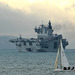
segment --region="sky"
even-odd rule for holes
[[[65,37],[69,43],[68,47],[66,48],[75,49],[75,45],[74,47],[75,41],[75,0],[0,0],[0,35],[11,35],[16,36],[18,37],[20,33],[23,37],[29,38],[32,37],[36,37],[36,33],[34,31],[35,26],[41,25],[43,20],[43,24],[47,25],[49,20],[51,21],[53,29],[54,29],[54,33],[61,34],[62,34],[64,39]]]

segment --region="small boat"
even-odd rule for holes
[[[54,71],[62,71],[60,72],[65,71],[75,71],[74,67],[70,67],[70,65],[67,58],[65,53],[64,50],[63,46],[62,45],[62,40],[60,40],[60,42],[57,54],[56,60],[54,66]],[[58,62],[60,65],[60,68],[58,68]],[[59,63],[59,59],[60,59],[60,63]],[[72,68],[72,69],[71,70],[71,68]]]

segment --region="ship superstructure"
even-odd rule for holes
[[[37,34],[37,38],[33,38],[27,39],[28,38],[23,38],[20,36],[19,38],[15,39],[11,39],[10,42],[14,43],[19,51],[26,51],[39,52],[57,52],[59,44],[60,39],[62,39],[63,45],[64,50],[65,48],[68,44],[68,43],[65,38],[64,40],[62,37],[62,35],[53,34],[53,31],[50,20],[47,26],[46,26],[43,24],[38,27],[35,27],[34,29]]]

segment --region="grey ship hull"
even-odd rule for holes
[[[38,46],[40,45],[36,46],[37,43],[33,44],[32,42],[33,46],[29,46],[29,44],[25,45],[27,46],[23,45],[23,43],[20,43],[20,47],[17,43],[16,47],[21,53],[21,51],[25,51],[28,52],[26,51],[33,52],[57,52],[58,48],[58,45],[55,49],[54,46],[54,41],[50,41],[48,45],[46,46]]]
[[[33,52],[57,52],[59,44],[59,38],[57,39],[49,39],[51,40],[47,39],[41,39],[43,40],[35,39],[28,39],[18,38],[20,39],[16,39],[10,40],[10,42],[15,43],[16,47],[20,52],[23,51],[28,52],[26,51]],[[65,42],[65,39],[62,39],[63,43],[63,45],[64,49],[66,44],[67,46],[68,42]],[[62,38],[61,36],[60,38]]]
[[[22,45],[21,47],[17,46],[16,47],[20,52],[23,51],[28,52],[26,51],[31,52],[57,52],[58,49],[53,47],[55,46],[51,43],[49,44],[50,46],[44,48],[40,46],[38,47],[34,45],[35,46],[26,46]]]

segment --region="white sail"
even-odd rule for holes
[[[58,65],[59,60],[58,62],[59,54],[59,49],[58,47],[58,51],[56,59],[54,66],[54,69],[57,69]]]
[[[54,66],[54,71],[61,71],[61,72],[66,70],[67,71],[71,71],[69,63],[65,54],[62,43],[62,40],[60,40],[60,42],[57,55],[56,60]],[[58,68],[58,63],[59,51],[60,53],[60,68]],[[75,69],[72,70],[75,71]]]
[[[65,54],[62,43],[62,41],[60,41],[61,47],[61,63],[62,67],[69,67],[70,66]]]

